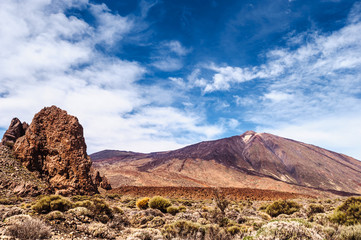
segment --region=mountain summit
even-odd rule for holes
[[[188,146],[174,151],[152,153],[148,154],[107,150],[90,155],[94,162],[94,167],[108,176],[111,184],[115,187],[123,185],[154,186],[209,186],[232,187],[243,187],[300,192],[306,192],[310,189],[329,191],[337,191],[353,193],[361,193],[361,162],[353,158],[308,144],[266,133],[257,133],[253,131],[248,131],[241,135],[213,141],[207,141]]]

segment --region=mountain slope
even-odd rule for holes
[[[265,133],[256,133],[251,130],[241,135],[213,141],[207,141],[192,145],[173,151],[146,154],[117,151],[104,151],[91,155],[95,167],[108,176],[111,183],[114,187],[125,185],[152,186],[210,186],[233,187],[244,187],[299,192],[307,192],[308,188],[349,192],[354,193],[361,193],[361,162],[348,156],[329,151],[315,146]]]

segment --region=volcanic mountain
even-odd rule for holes
[[[308,144],[280,137],[266,133],[257,133],[250,130],[241,135],[213,141],[207,141],[192,145],[173,151],[151,153],[147,154],[112,150],[106,150],[90,155],[94,167],[107,176],[112,186],[117,187],[126,185],[137,186],[172,186],[205,187],[234,187],[278,190],[282,191],[306,193],[317,190],[334,192],[361,193],[361,162],[353,158]]]

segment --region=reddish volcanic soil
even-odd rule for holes
[[[112,190],[107,193],[112,193],[121,194],[134,197],[150,197],[158,195],[165,197],[172,198],[191,199],[195,200],[199,200],[212,199],[214,195],[215,188],[201,187],[153,187],[131,186],[124,186]],[[284,192],[269,190],[265,190],[245,188],[218,188],[222,194],[226,199],[233,200],[273,200],[284,199],[307,198],[313,198],[312,196],[301,194]]]

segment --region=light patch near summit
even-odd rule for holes
[[[248,134],[250,135],[246,135],[241,139],[246,143],[247,143],[253,135],[254,134]]]
[[[258,134],[252,131],[247,131],[249,132],[246,132],[242,138],[242,139],[244,143],[248,143],[253,136]]]

